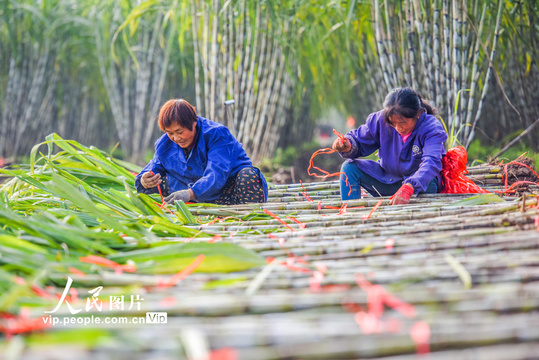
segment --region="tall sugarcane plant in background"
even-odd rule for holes
[[[134,2],[115,0],[48,0],[37,3],[26,0],[7,0],[0,3],[0,157],[27,155],[32,145],[50,132],[102,147],[112,147],[118,140],[126,157],[139,163],[157,135],[155,119],[159,106],[170,97],[185,97],[196,105],[200,114],[228,126],[244,145],[255,162],[272,157],[275,149],[312,139],[315,119],[323,117],[327,108],[335,108],[344,115],[352,114],[361,119],[378,108],[389,89],[398,86],[413,86],[434,102],[452,135],[450,143],[468,145],[480,134],[498,141],[508,134],[527,127],[535,121],[539,103],[534,97],[537,92],[537,1],[477,0],[333,1],[323,0],[295,1],[201,0],[138,0]],[[233,110],[226,117],[223,102],[235,99]],[[537,146],[532,133],[529,140]]]
[[[500,27],[501,16],[504,6],[504,0],[493,2],[461,0],[456,1],[440,0],[407,0],[403,2],[373,0],[373,15],[379,65],[385,87],[378,87],[380,99],[389,89],[399,86],[410,86],[416,88],[427,98],[432,100],[450,129],[449,147],[459,144],[468,145],[475,135],[474,129],[479,119],[492,75]]]
[[[539,94],[539,72],[537,60],[539,56],[539,25],[538,21],[539,7],[539,1],[528,1],[520,2],[506,1],[504,11],[502,15],[499,38],[499,57],[496,62],[496,71],[492,73],[496,81],[491,87],[489,96],[484,101],[483,117],[489,120],[490,126],[478,126],[484,139],[502,139],[506,141],[517,136],[525,128],[532,126],[539,117],[539,103],[537,94]],[[539,126],[534,126],[526,137],[527,142],[531,149],[537,149],[539,145]]]
[[[53,130],[80,140],[91,141],[95,144],[106,146],[110,138],[101,134],[96,135],[97,130],[108,132],[108,120],[101,116],[104,102],[99,99],[100,85],[93,75],[97,69],[92,62],[92,43],[82,34],[89,23],[72,9],[80,8],[76,1],[66,0],[43,1],[38,5],[31,1],[3,1],[0,7],[0,62],[1,72],[0,79],[0,157],[11,157],[22,154],[27,154],[33,144]]]
[[[58,61],[57,51],[59,46],[58,40],[50,36],[54,31],[55,16],[59,14],[54,12],[54,3],[50,3],[44,7],[36,7],[29,3],[18,6],[12,6],[6,2],[3,6],[3,11],[14,20],[6,23],[8,38],[6,42],[10,47],[3,49],[10,54],[9,62],[8,77],[2,117],[0,137],[0,154],[19,153],[22,137],[27,136],[34,130],[38,124],[44,125],[51,121],[52,112],[51,103],[51,95],[55,92],[59,75],[57,67]],[[27,31],[33,28],[34,31]]]
[[[200,113],[215,121],[225,123],[244,146],[255,162],[271,155],[278,141],[278,134],[283,126],[284,111],[283,100],[288,98],[290,75],[286,70],[286,59],[281,41],[289,24],[276,18],[270,3],[241,0],[235,1],[198,1],[191,2],[191,11],[195,83],[196,87],[196,104]],[[226,99],[235,99],[233,116],[226,118],[223,104]]]
[[[152,141],[155,128],[155,116],[161,103],[174,38],[177,32],[176,27],[175,11],[179,1],[174,1],[168,4],[161,4],[156,1],[140,1],[133,3],[113,0],[106,2],[97,2],[92,10],[93,25],[97,54],[101,76],[105,87],[121,146],[133,161],[139,162]]]

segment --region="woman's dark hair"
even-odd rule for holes
[[[163,131],[174,123],[178,124],[183,127],[192,130],[193,126],[197,119],[196,109],[184,99],[170,99],[161,108],[159,113],[158,120],[159,127]]]
[[[384,120],[389,124],[391,124],[389,117],[393,115],[400,115],[406,118],[415,118],[417,114],[420,110],[432,115],[436,115],[437,111],[435,108],[426,101],[422,99],[421,95],[413,89],[409,88],[395,88],[387,95],[383,105],[384,107]]]

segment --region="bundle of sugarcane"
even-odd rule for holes
[[[145,309],[108,313],[132,318],[142,316],[148,311],[167,311],[168,324],[143,332],[131,325],[110,325],[102,336],[108,343],[105,353],[114,348],[114,338],[123,339],[117,350],[129,355],[141,347],[175,357],[201,340],[215,350],[226,348],[244,358],[276,358],[284,356],[307,358],[350,358],[412,354],[416,348],[411,330],[419,323],[430,330],[429,343],[435,359],[457,344],[485,355],[492,348],[511,341],[515,349],[529,349],[514,342],[539,343],[539,333],[528,330],[538,328],[539,258],[536,222],[539,215],[536,197],[457,194],[423,194],[412,198],[409,205],[388,206],[388,197],[340,201],[338,181],[309,184],[287,184],[270,189],[270,203],[227,206],[203,204],[161,208],[155,198],[129,193],[133,175],[123,180],[105,170],[118,162],[72,144],[78,150],[68,149],[64,153],[43,155],[33,169],[11,171],[15,178],[6,184],[0,200],[0,254],[0,310],[12,312],[22,304],[30,304],[36,317],[54,306],[68,276],[73,278],[80,294],[103,285],[103,296],[137,293],[145,298]],[[383,314],[374,316],[369,310],[381,306],[373,303],[376,297],[358,276],[368,279],[378,294],[391,294],[392,303],[382,304]],[[402,315],[396,303],[415,310],[413,318]],[[70,336],[82,335],[80,325],[68,328]],[[85,301],[71,298],[72,305],[81,308]],[[29,339],[28,348],[43,350]],[[94,355],[100,351],[99,345],[92,345]],[[51,336],[58,336],[58,329],[50,330]],[[69,315],[63,306],[59,315]],[[503,188],[493,184],[491,190]],[[0,314],[0,331],[4,324]],[[173,340],[169,334],[181,335]]]

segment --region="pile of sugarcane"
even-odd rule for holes
[[[175,359],[217,358],[244,359],[298,358],[372,358],[396,355],[406,358],[429,350],[433,359],[456,358],[463,350],[487,359],[533,358],[539,346],[539,234],[539,214],[536,187],[526,197],[506,196],[502,182],[482,184],[491,194],[425,194],[413,197],[408,205],[389,206],[389,199],[367,196],[359,200],[341,202],[337,181],[272,186],[268,203],[230,206],[195,204],[159,207],[160,198],[133,193],[133,175],[121,163],[101,151],[51,137],[47,154],[34,153],[30,167],[3,171],[12,177],[2,188],[0,207],[0,329],[5,336],[0,341],[0,351],[18,359],[37,359],[59,351],[86,359],[99,357],[132,358],[139,356]],[[167,324],[129,324],[45,326],[37,327],[34,321],[55,307],[69,275],[79,296],[69,298],[70,304],[83,312],[72,316],[65,304],[53,315],[59,317],[124,317],[129,320],[145,316],[146,312],[167,312]],[[118,295],[143,297],[141,308],[108,309],[106,299]],[[100,286],[104,310],[84,309],[90,291]],[[468,169],[470,177],[495,175],[504,168],[483,166]],[[62,148],[54,154],[53,144]],[[55,343],[53,350],[45,345]]]

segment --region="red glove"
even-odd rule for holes
[[[414,190],[413,186],[407,183],[402,185],[399,189],[391,198],[391,205],[408,204],[412,195],[413,195],[414,191]]]

